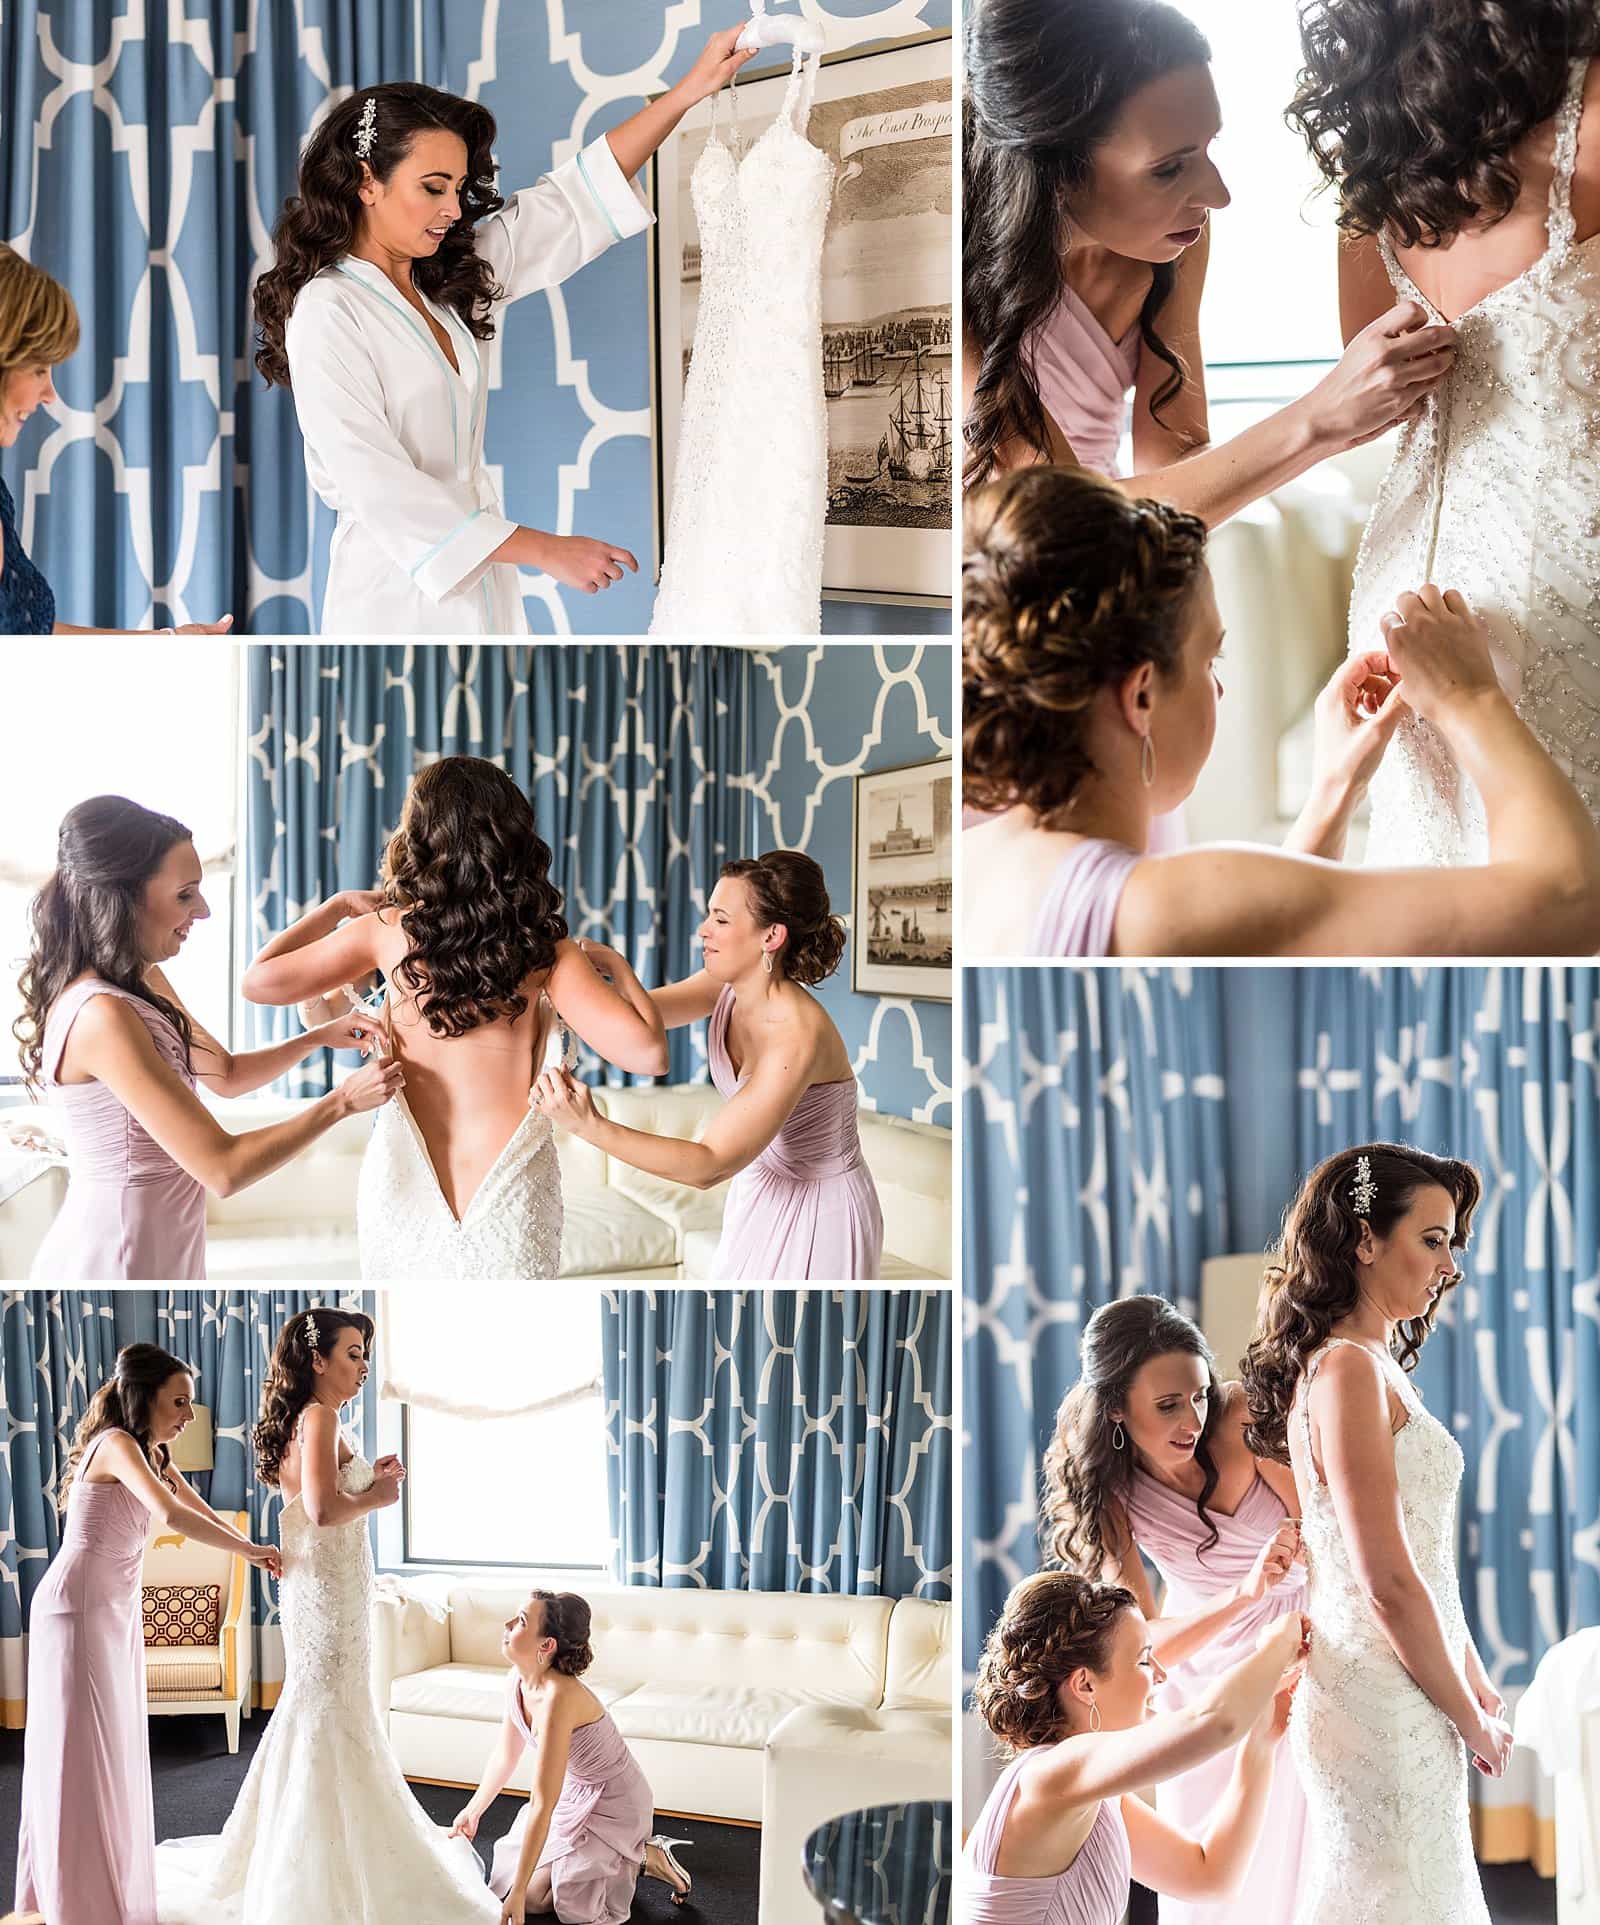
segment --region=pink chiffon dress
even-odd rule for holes
[[[1059,1875],[1040,1877],[1004,1876],[995,1871],[1003,1834],[1021,1771],[1037,1753],[1028,1750],[1007,1766],[986,1799],[966,1848],[964,1889],[957,1901],[956,1925],[1118,1925],[1127,1906],[1130,1890],[1130,1849],[1118,1799],[1104,1800],[1089,1833],[1072,1864]]]
[[[565,1780],[537,1866],[550,1870],[555,1917],[564,1925],[627,1925],[652,1826],[654,1803],[652,1790],[607,1711],[599,1719],[572,1732]],[[490,1882],[491,1890],[503,1901],[513,1884],[530,1810],[525,1805],[511,1829],[496,1845]],[[526,1745],[535,1742],[522,1705],[518,1674],[509,1677],[508,1709]]]
[[[141,1578],[149,1515],[124,1484],[84,1481],[107,1430],[91,1442],[73,1479],[60,1546],[33,1598],[28,1649],[28,1685],[16,1899],[20,1913],[39,1912],[52,1925],[157,1925],[153,1806],[148,1742]]]
[[[1056,870],[1035,915],[1027,954],[1042,957],[1104,958],[1109,954],[1117,910],[1128,878],[1141,857],[1123,845],[1105,839],[1086,837],[1070,850]]]
[[[858,1089],[854,1078],[809,1087],[771,1144],[731,1182],[712,1274],[717,1281],[876,1280],[881,1266],[883,1226],[877,1191],[861,1152],[857,1125]],[[735,1000],[732,987],[723,988],[709,1021],[708,1058],[713,1083],[720,1095],[731,1099],[745,1079],[733,1071],[726,1038]]]
[[[145,1023],[159,1052],[193,1090],[196,1078],[185,1063],[181,1038],[169,1019],[128,990],[91,978],[68,986],[46,1014],[41,1067],[44,1081],[64,1119],[69,1175],[66,1200],[36,1253],[30,1277],[35,1281],[193,1280],[205,1278],[206,1196],[204,1186],[182,1169],[103,1083],[64,1084],[57,1081],[62,1056],[73,1024],[85,1004],[100,994],[126,1001]]]
[[[1136,1468],[1124,1505],[1138,1548],[1155,1564],[1168,1590],[1162,1615],[1181,1618],[1204,1609],[1218,1593],[1245,1578],[1264,1544],[1288,1515],[1278,1495],[1258,1476],[1232,1517],[1208,1510],[1220,1539],[1202,1554],[1205,1533],[1194,1502]],[[1266,1819],[1245,1883],[1232,1900],[1194,1905],[1162,1897],[1161,1925],[1261,1925],[1261,1921],[1296,1919],[1302,1868],[1307,1858],[1307,1805],[1287,1740],[1278,1745]],[[1261,1628],[1289,1612],[1305,1609],[1307,1578],[1303,1565],[1295,1565],[1263,1599],[1244,1610],[1189,1659],[1171,1669],[1157,1702],[1170,1711],[1200,1694],[1222,1672],[1253,1653]],[[1230,1749],[1157,1788],[1157,1810],[1172,1824],[1194,1834],[1204,1829],[1231,1779],[1235,1755]]]

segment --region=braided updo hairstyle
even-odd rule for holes
[[[752,914],[760,925],[782,924],[787,929],[787,942],[777,954],[777,965],[785,976],[804,985],[817,984],[838,970],[847,938],[842,920],[832,913],[823,869],[809,856],[794,850],[774,850],[756,859],[733,860],[723,865],[720,876],[742,881],[748,889]]]
[[[1387,1237],[1408,1210],[1417,1191],[1435,1184],[1450,1193],[1456,1216],[1451,1248],[1465,1249],[1483,1185],[1473,1165],[1401,1144],[1376,1142],[1337,1151],[1312,1170],[1286,1211],[1279,1242],[1267,1255],[1254,1332],[1239,1371],[1251,1413],[1244,1439],[1254,1455],[1288,1464],[1287,1429],[1290,1410],[1306,1359],[1325,1342],[1335,1325],[1354,1312],[1360,1299],[1360,1268],[1356,1254],[1366,1224],[1377,1238]],[[1395,1355],[1403,1370],[1412,1371],[1444,1299],[1442,1291],[1422,1317],[1400,1321],[1395,1331]],[[1364,1158],[1374,1191],[1362,1209],[1354,1193],[1360,1161]]]
[[[557,1650],[551,1666],[565,1675],[577,1678],[594,1662],[591,1643],[591,1607],[583,1597],[574,1593],[534,1589],[529,1598],[543,1605],[542,1635],[556,1639]]]
[[[1102,1674],[1109,1666],[1112,1636],[1119,1614],[1138,1602],[1126,1587],[1098,1583],[1072,1572],[1044,1571],[1026,1578],[1011,1591],[1000,1618],[988,1634],[979,1663],[972,1702],[989,1729],[1006,1749],[1013,1753],[1056,1741],[1068,1733],[1059,1698],[1060,1687],[1081,1667]]]
[[[1067,828],[1066,813],[1093,766],[1087,739],[1087,712],[1100,689],[1118,684],[1148,660],[1169,680],[1179,674],[1189,608],[1204,571],[1206,531],[1202,521],[1160,502],[1134,499],[1084,470],[1031,466],[967,494],[963,572],[963,801],[990,812],[1026,803],[1046,829]]]

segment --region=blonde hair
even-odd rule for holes
[[[62,284],[7,245],[0,243],[0,380],[18,368],[38,362],[53,367],[70,357],[80,343],[80,324],[73,298]]]

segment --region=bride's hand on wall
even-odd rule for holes
[[[1314,704],[1313,780],[1336,788],[1344,800],[1361,801],[1406,710],[1398,676],[1384,650],[1347,657],[1327,683]]]
[[[1416,593],[1401,593],[1396,606],[1380,622],[1389,656],[1400,676],[1408,705],[1417,714],[1438,722],[1455,701],[1500,692],[1486,631],[1461,594],[1428,585]]]
[[[382,1059],[369,1062],[336,1087],[343,1100],[344,1114],[362,1113],[382,1107],[403,1089],[405,1078],[400,1062],[392,1059]]]
[[[1354,337],[1339,363],[1307,396],[1307,409],[1316,441],[1331,453],[1361,445],[1388,431],[1420,406],[1456,364],[1456,331],[1449,326],[1428,324],[1427,313],[1416,301],[1401,301]]]
[[[676,85],[686,108],[717,94],[755,55],[757,50],[736,51],[736,44],[747,23],[742,22],[735,27],[721,30],[712,35],[691,69]]]

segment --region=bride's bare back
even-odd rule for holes
[[[389,986],[385,1018],[391,1045],[405,1072],[404,1100],[420,1132],[445,1201],[458,1220],[503,1149],[527,1114],[530,1086],[543,1061],[553,1023],[552,1009],[540,997],[550,971],[534,971],[519,986],[528,1006],[516,1020],[499,1019],[452,1038],[435,1035],[396,971],[409,946],[393,909],[378,915],[378,960]]]

